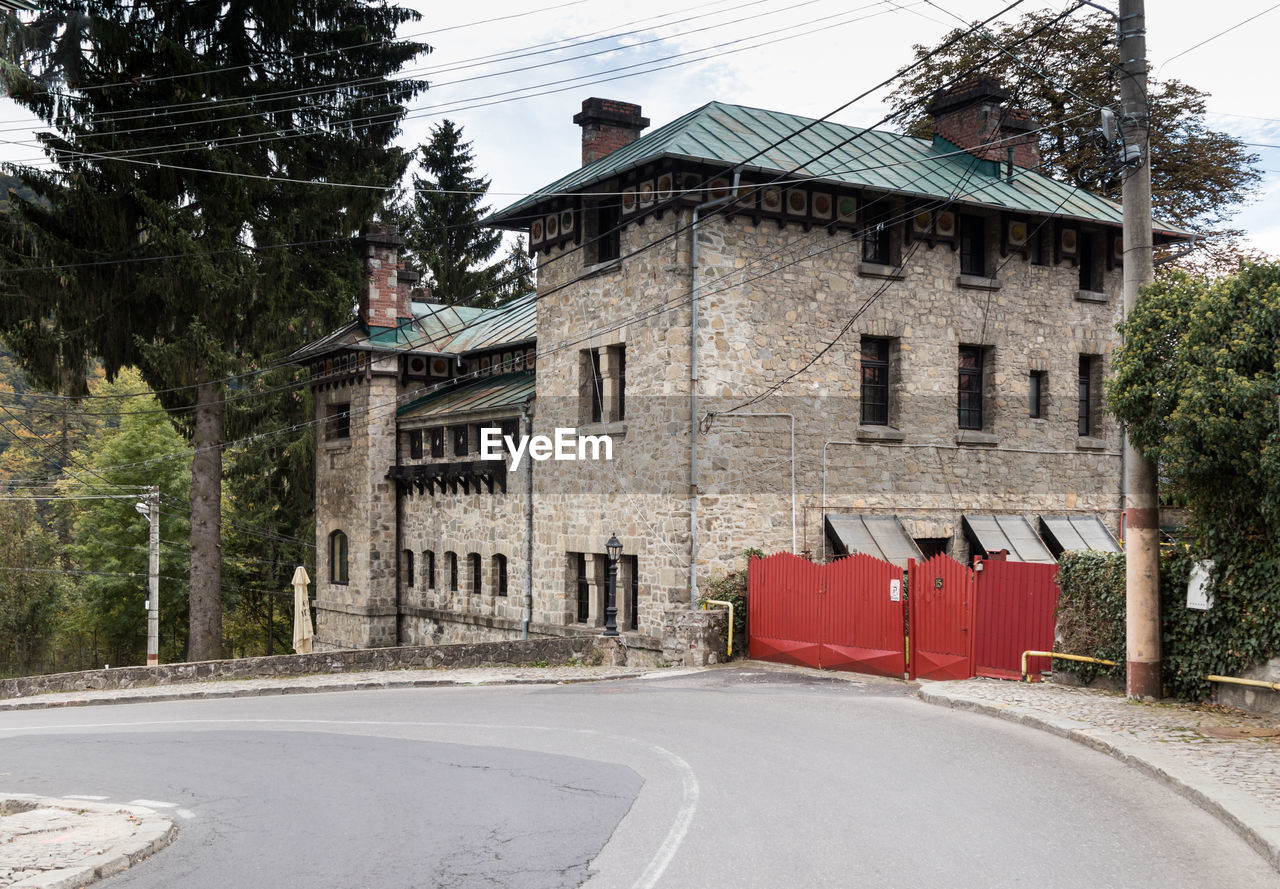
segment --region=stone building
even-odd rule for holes
[[[707,578],[739,566],[744,548],[803,551],[820,560],[856,549],[898,561],[945,551],[958,558],[1006,549],[1011,559],[1048,560],[1063,548],[1114,548],[1121,503],[1120,431],[1102,407],[1102,385],[1115,343],[1121,288],[1120,207],[1037,173],[1036,124],[1002,107],[1006,93],[977,80],[935,101],[932,141],[713,102],[641,137],[648,122],[628,103],[589,99],[574,120],[583,130],[583,166],[487,220],[495,226],[527,233],[538,264],[537,293],[490,311],[410,303],[411,280],[397,268],[397,236],[382,229],[363,234],[369,285],[354,321],[297,356],[310,367],[322,431],[317,444],[318,646],[353,647],[599,631],[605,617],[606,540],[618,537],[618,625],[632,650],[655,650],[674,616],[686,613]],[[485,429],[511,436],[566,434],[564,460],[480,452]],[[1184,233],[1157,225],[1160,241]]]

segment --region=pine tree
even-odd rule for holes
[[[247,431],[238,408],[269,387],[253,368],[277,362],[313,335],[342,321],[359,285],[359,264],[347,241],[380,207],[383,190],[401,179],[409,158],[391,144],[408,100],[427,85],[394,76],[427,46],[394,40],[396,26],[419,16],[392,5],[342,0],[212,2],[48,0],[27,28],[7,28],[6,61],[0,73],[9,94],[50,126],[40,137],[53,168],[14,170],[37,199],[12,198],[16,216],[0,253],[23,273],[1,276],[0,332],[41,383],[80,392],[92,357],[100,358],[109,377],[134,364],[188,433],[192,447],[189,658],[218,658],[221,650],[221,453],[229,434]]]
[[[433,301],[446,304],[463,303],[476,306],[497,305],[497,289],[504,276],[505,262],[489,262],[501,247],[502,233],[478,225],[489,209],[481,205],[490,184],[488,179],[475,176],[471,142],[462,142],[462,128],[447,119],[433,128],[430,140],[419,147],[418,161],[422,174],[413,175],[414,193],[409,207],[402,211],[401,218],[405,220],[405,240],[410,252],[423,266],[431,288]]]

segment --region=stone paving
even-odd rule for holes
[[[23,794],[0,794],[0,886],[4,889],[74,889],[123,870],[168,844],[175,833],[172,822],[145,807],[108,805],[86,801],[49,799]]]
[[[1231,825],[1280,870],[1280,720],[1210,705],[1131,702],[1120,693],[1043,683],[1027,683],[977,678],[964,682],[924,683],[919,696],[928,702],[986,713],[1044,729],[1106,752],[1143,770],[1196,802]]]

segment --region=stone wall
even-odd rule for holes
[[[131,688],[195,681],[236,680],[347,672],[490,666],[516,666],[536,663],[561,664],[598,661],[595,636],[578,635],[514,641],[442,646],[379,648],[162,665],[151,667],[128,667],[0,680],[0,700],[46,693]]]
[[[1280,715],[1280,692],[1266,688],[1224,683],[1215,683],[1217,703],[1254,713],[1269,715]],[[1242,673],[1237,678],[1250,679],[1269,682],[1280,682],[1280,658],[1274,658],[1266,663]]]

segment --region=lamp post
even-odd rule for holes
[[[615,637],[619,635],[616,624],[617,607],[616,602],[617,565],[623,546],[613,534],[605,545],[609,559],[609,571],[607,595],[605,614],[605,629],[603,635],[607,637]]]

